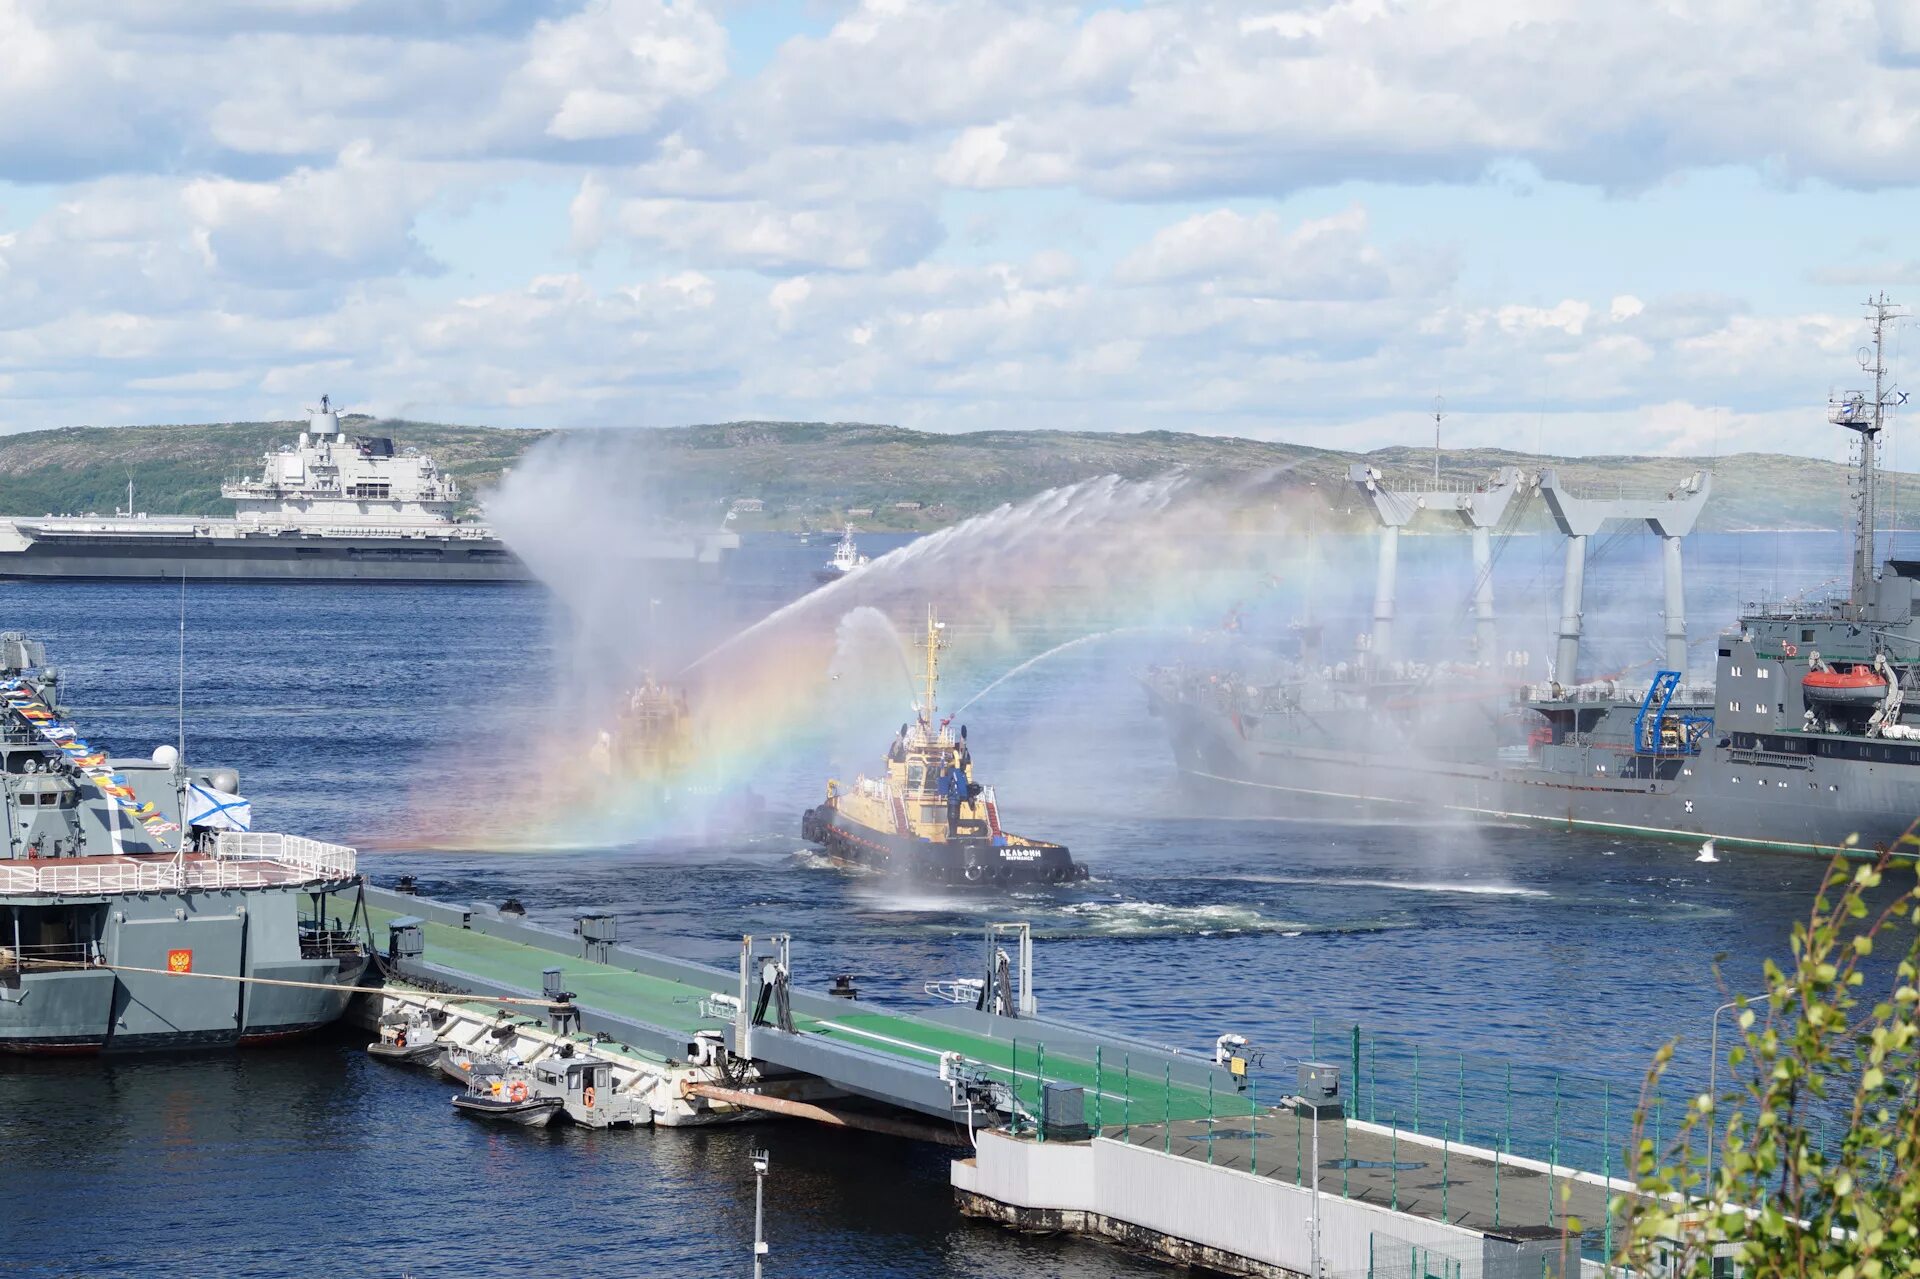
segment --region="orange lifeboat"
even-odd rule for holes
[[[1886,677],[1868,665],[1855,664],[1848,668],[1810,671],[1803,679],[1803,689],[1808,701],[1857,708],[1875,706],[1885,698],[1888,685]]]

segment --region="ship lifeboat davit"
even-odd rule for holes
[[[1869,708],[1879,704],[1887,694],[1888,682],[1885,676],[1867,665],[1854,665],[1849,668],[1811,671],[1803,679],[1803,690],[1808,701],[1825,705],[1852,708]]]

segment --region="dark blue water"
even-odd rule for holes
[[[414,795],[424,780],[462,796],[472,744],[512,730],[561,678],[569,631],[539,590],[195,587],[188,595],[188,755],[237,766],[261,826],[357,843],[377,878],[413,872],[434,895],[494,901],[518,895],[537,917],[561,918],[576,905],[614,906],[627,940],[726,964],[741,933],[791,931],[801,981],[853,973],[866,993],[911,1003],[925,982],[973,972],[986,921],[1032,921],[1040,1001],[1051,1013],[1198,1049],[1234,1030],[1269,1048],[1263,1088],[1290,1082],[1293,1057],[1351,1052],[1328,1026],[1356,1020],[1420,1045],[1429,1063],[1460,1052],[1511,1062],[1525,1076],[1607,1077],[1631,1096],[1655,1046],[1682,1034],[1681,1072],[1703,1070],[1710,1011],[1780,952],[1820,873],[1811,863],[1739,855],[1701,866],[1687,847],[1452,824],[1215,820],[1178,786],[1134,678],[1165,641],[1142,633],[1070,649],[970,709],[978,765],[1000,788],[1010,825],[1065,840],[1096,869],[1089,885],[984,901],[899,892],[819,866],[787,832],[555,853],[423,852]],[[780,1126],[706,1132],[504,1132],[457,1120],[427,1075],[377,1066],[345,1035],[295,1048],[173,1060],[0,1063],[0,1273],[193,1275],[747,1272],[752,1216],[749,1146],[771,1149],[770,1275],[1102,1275],[1161,1272],[1101,1247],[1020,1237],[963,1221],[951,1208],[943,1154],[897,1142]],[[68,701],[89,733],[130,754],[173,739],[178,598],[167,588],[33,585],[0,587],[5,625],[42,639],[68,676]],[[1838,538],[1755,534],[1691,542],[1693,635],[1707,640],[1740,599],[1805,589],[1839,572]],[[1627,653],[1658,632],[1659,562],[1649,538],[1607,546],[1589,574],[1597,630]],[[748,619],[803,591],[820,549],[771,540],[748,545],[713,621]],[[1464,616],[1458,540],[1409,548],[1407,628]],[[1496,585],[1516,618],[1548,615],[1559,578],[1530,543],[1503,557]],[[826,765],[799,748],[757,786],[781,819],[814,801]],[[1350,581],[1335,604],[1359,627],[1368,591]],[[1279,627],[1290,604],[1276,601],[1250,624]]]

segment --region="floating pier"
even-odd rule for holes
[[[614,1065],[614,1092],[645,1101],[659,1126],[686,1126],[784,1115],[963,1147],[950,1176],[962,1212],[1025,1230],[1078,1232],[1169,1259],[1242,1276],[1434,1274],[1537,1278],[1580,1274],[1580,1235],[1566,1232],[1568,1218],[1603,1222],[1609,1195],[1631,1191],[1625,1182],[1358,1118],[1341,1091],[1338,1065],[1302,1065],[1298,1090],[1260,1102],[1245,1040],[1222,1035],[1212,1056],[1040,1017],[1033,995],[1030,940],[1019,924],[988,931],[983,975],[947,986],[967,1001],[908,1013],[859,998],[844,979],[830,992],[794,985],[788,938],[744,938],[736,970],[697,964],[619,944],[611,915],[582,911],[568,933],[481,905],[461,906],[368,887],[368,917],[386,940],[386,986],[362,1015],[431,1013],[442,1043],[534,1061],[585,1051]],[[1017,962],[998,946],[1008,933],[1018,937]]]

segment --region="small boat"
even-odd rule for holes
[[[530,1095],[558,1100],[568,1120],[583,1127],[600,1128],[649,1125],[653,1118],[651,1106],[641,1099],[615,1090],[612,1062],[587,1055],[565,1055],[547,1058],[525,1069]]]
[[[468,1048],[450,1045],[443,1048],[436,1063],[437,1068],[444,1077],[459,1083],[469,1083],[476,1078],[498,1075],[507,1068],[507,1064],[495,1056]]]
[[[1888,677],[1872,667],[1862,664],[1854,664],[1846,668],[1813,669],[1803,679],[1803,690],[1808,701],[1857,709],[1871,708],[1885,700],[1888,689]]]
[[[424,1064],[437,1060],[442,1051],[434,1026],[425,1014],[392,1013],[382,1017],[379,1024],[380,1037],[367,1045],[367,1053],[376,1059],[399,1064]]]
[[[465,1093],[454,1095],[451,1100],[456,1109],[466,1114],[531,1127],[544,1127],[565,1107],[562,1098],[535,1093],[524,1079],[503,1075],[474,1078]]]
[[[854,526],[850,523],[845,526],[843,535],[833,555],[825,565],[814,573],[815,579],[822,582],[837,581],[869,563],[869,557],[860,554],[854,541]]]

